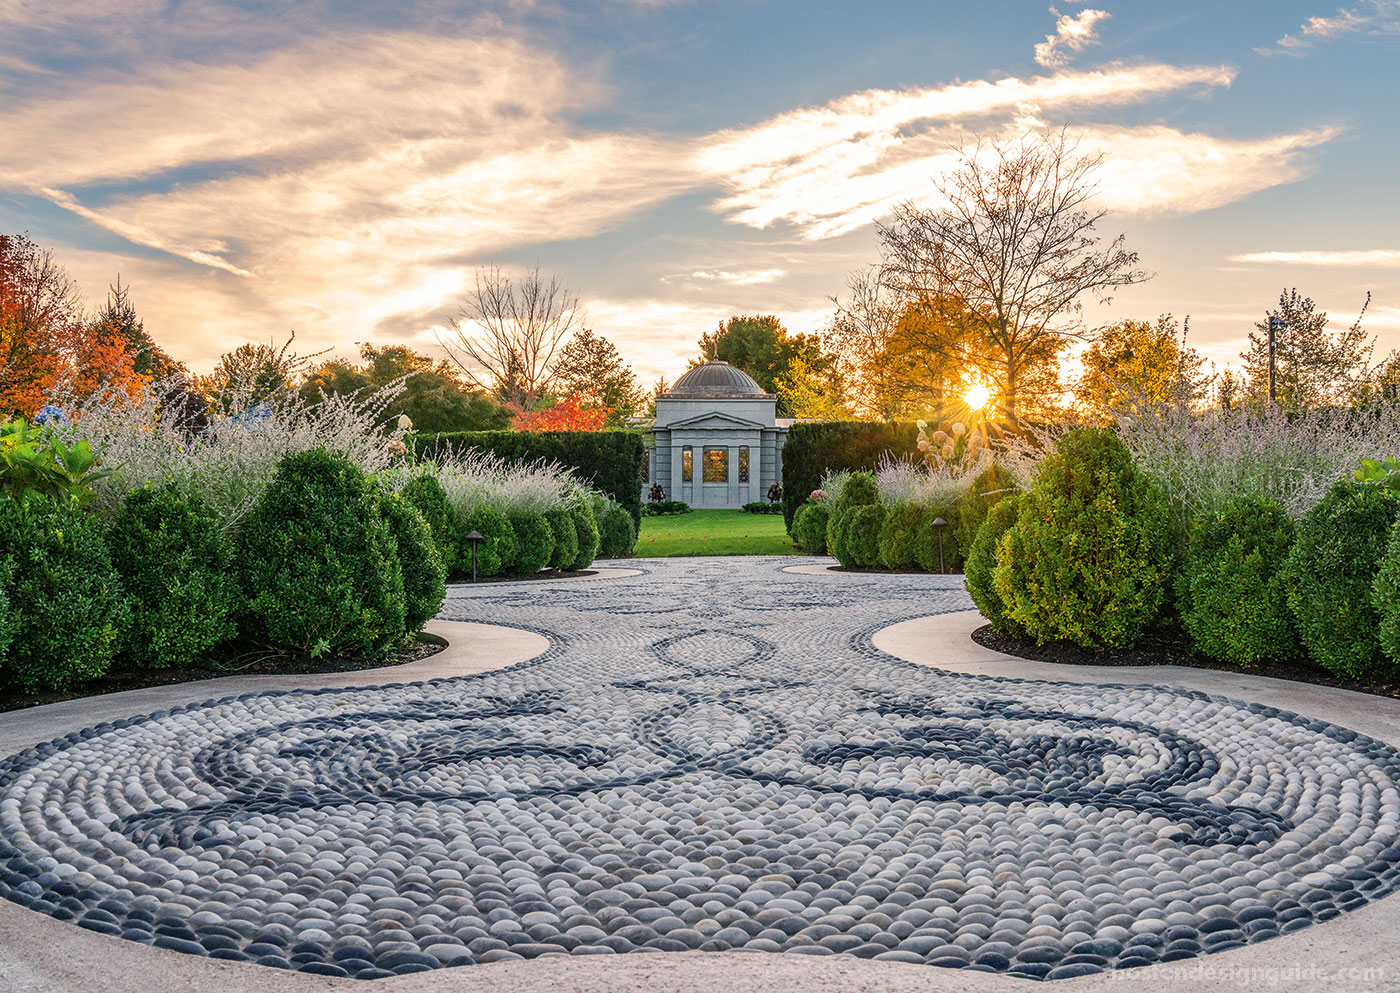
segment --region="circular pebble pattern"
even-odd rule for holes
[[[99,725],[0,761],[0,895],[91,930],[182,952],[326,975],[370,978],[521,958],[723,949],[862,957],[1053,979],[1179,960],[1257,942],[1337,916],[1391,892],[1400,874],[1400,755],[1391,747],[1331,724],[1256,705],[1150,686],[1087,686],[953,674],[893,661],[870,645],[873,631],[906,618],[968,607],[956,576],[795,576],[768,559],[652,561],[643,576],[606,582],[453,588],[444,616],[529,627],[555,643],[543,658],[487,675],[375,688],[252,694]]]

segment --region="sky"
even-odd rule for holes
[[[1400,115],[1400,0],[1227,2],[1059,2],[903,0],[570,0],[479,3],[348,0],[0,0],[0,232],[24,233],[55,252],[96,305],[119,274],[155,340],[198,372],[243,341],[282,341],[295,330],[298,352],[403,343],[432,353],[482,264],[557,273],[581,297],[588,326],[613,342],[645,383],[682,372],[700,336],[730,314],[775,313],[791,332],[819,332],[849,272],[879,259],[875,224],[903,200],[935,206],[934,183],[969,142],[1065,127],[1084,153],[1105,156],[1098,175],[1107,239],[1122,234],[1154,278],[1087,310],[1089,322],[1190,315],[1191,343],[1218,365],[1234,364],[1252,326],[1285,287],[1296,287],[1341,324],[1352,323],[1369,290],[1378,357],[1400,346]]]

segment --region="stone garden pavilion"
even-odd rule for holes
[[[683,501],[697,508],[740,508],[746,503],[764,501],[771,485],[782,481],[781,452],[791,420],[775,418],[776,396],[765,392],[750,375],[724,361],[713,359],[684,373],[669,391],[657,397],[653,441],[645,468],[643,499],[653,483],[660,483],[667,499]]]

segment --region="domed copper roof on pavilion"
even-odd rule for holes
[[[769,396],[752,377],[740,369],[722,360],[712,359],[684,373],[664,396],[679,399],[691,399],[764,398]]]

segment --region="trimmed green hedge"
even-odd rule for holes
[[[836,421],[793,424],[790,428],[782,452],[783,502],[785,524],[790,533],[796,511],[821,484],[823,473],[832,470],[873,470],[880,456],[887,453],[893,458],[919,456],[917,445],[918,426],[911,422],[874,423],[868,422]]]
[[[642,473],[645,451],[641,434],[630,431],[569,432],[477,431],[414,436],[412,445],[418,457],[432,460],[445,450],[472,448],[490,452],[509,463],[543,459],[575,470],[579,478],[624,506],[632,516],[635,526],[640,526]]]

